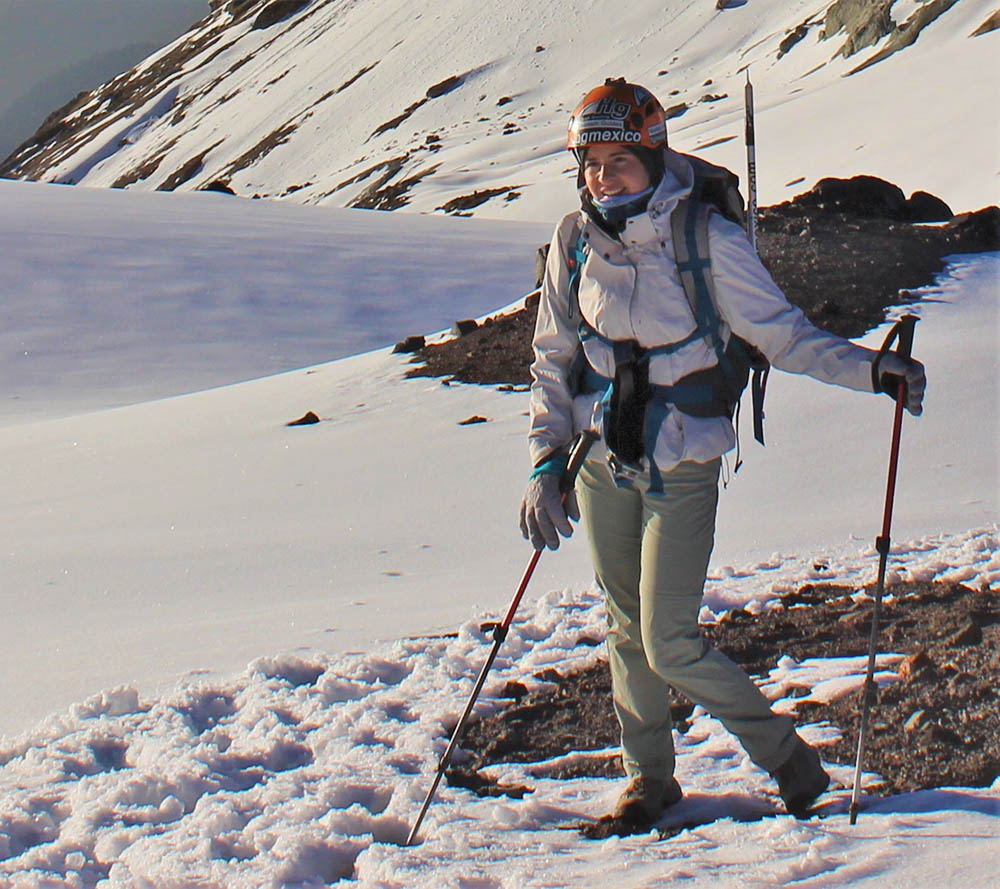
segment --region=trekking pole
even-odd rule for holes
[[[746,227],[748,237],[752,246],[757,250],[757,178],[755,148],[755,133],[753,89],[750,79],[748,66],[745,90],[745,138],[747,154],[748,184],[748,202],[746,218]]]
[[[503,621],[493,629],[493,646],[482,669],[463,713],[453,732],[449,743],[439,762],[432,784],[423,802],[421,809],[404,845],[409,846],[413,844],[423,820],[451,758],[500,648],[507,635],[510,626],[542,552],[534,550]],[[578,438],[571,452],[567,467],[560,480],[563,504],[572,490],[577,475],[595,438],[590,432],[582,432]]]
[[[906,382],[901,378],[897,390],[882,531],[875,544],[879,555],[878,575],[873,607],[866,676],[863,691],[863,702],[849,819],[852,826],[856,823],[859,806],[861,776],[864,753],[868,736],[870,712],[875,700],[877,690],[874,675],[878,631],[890,543],[890,530],[898,461],[903,408],[906,395]],[[910,358],[915,324],[919,319],[913,315],[906,315],[893,326],[880,351],[879,357],[887,352],[898,334],[899,341],[897,354],[905,358]]]

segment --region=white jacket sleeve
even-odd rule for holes
[[[531,368],[531,381],[529,447],[532,463],[536,465],[551,452],[568,443],[574,435],[572,401],[573,397],[570,376],[579,346],[578,320],[569,318],[569,274],[568,243],[579,226],[579,213],[573,213],[564,218],[556,228],[551,241],[540,298],[533,342],[534,359]]]
[[[785,371],[809,375],[821,381],[860,391],[873,392],[872,364],[878,353],[815,327],[800,309],[790,304],[762,264],[741,227],[714,212],[710,217],[709,245],[719,313],[732,331],[758,348],[775,367]]]

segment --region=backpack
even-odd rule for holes
[[[737,417],[741,397],[753,371],[752,397],[754,438],[763,445],[763,400],[770,366],[766,358],[754,346],[732,333],[726,345],[722,340],[709,252],[708,227],[710,213],[716,212],[744,227],[745,223],[744,202],[738,188],[738,177],[732,171],[690,155],[682,155],[693,166],[694,183],[690,196],[678,203],[671,216],[671,229],[676,261],[684,291],[696,323],[696,330],[680,341],[644,349],[631,341],[624,343],[607,340],[586,322],[579,311],[578,298],[580,276],[589,248],[581,225],[569,258],[570,319],[579,314],[579,335],[582,343],[595,336],[614,349],[616,372],[613,381],[599,375],[587,364],[581,348],[577,378],[581,391],[604,391],[606,439],[609,449],[626,464],[636,464],[644,451],[646,432],[644,425],[648,403],[669,403],[688,415],[703,417],[720,416]],[[648,359],[653,355],[673,352],[701,337],[717,355],[717,365],[688,374],[671,387],[648,384]],[[641,371],[644,363],[647,371],[645,380]]]

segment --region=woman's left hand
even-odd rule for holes
[[[896,398],[900,381],[905,383],[905,397],[904,406],[913,416],[919,416],[922,412],[922,403],[926,387],[926,377],[924,367],[920,362],[908,357],[903,357],[893,352],[887,352],[878,359],[875,371],[876,378],[882,391]]]

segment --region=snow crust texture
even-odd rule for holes
[[[480,799],[470,792],[442,785],[416,847],[401,848],[435,766],[492,642],[492,635],[470,621],[454,637],[401,640],[358,655],[285,654],[258,658],[241,674],[228,680],[190,683],[159,699],[143,700],[134,687],[122,686],[81,703],[0,747],[0,873],[11,887],[278,887],[338,885],[383,886],[582,886],[612,854],[630,862],[625,886],[659,886],[686,873],[693,885],[766,885],[767,873],[808,886],[871,885],[918,862],[958,877],[977,871],[970,862],[941,860],[961,848],[988,857],[1000,848],[994,822],[1000,815],[1000,787],[929,791],[874,801],[855,829],[844,824],[852,770],[829,764],[837,788],[825,798],[820,819],[800,823],[780,812],[773,785],[715,720],[697,709],[685,734],[678,735],[679,779],[696,802],[686,817],[716,821],[659,842],[657,834],[588,844],[560,827],[603,814],[621,787],[612,779],[553,781],[536,777],[530,764],[493,766],[490,776],[535,787],[524,799]],[[498,709],[508,680],[541,689],[547,668],[565,673],[592,664],[605,630],[602,602],[595,591],[548,593],[518,617],[486,684],[478,713]],[[892,553],[895,572],[941,580],[959,572],[970,585],[997,581],[997,528],[976,530],[947,542],[925,540],[901,545]],[[819,701],[856,691],[865,670],[865,657],[796,661],[785,657],[761,686],[780,711],[792,705],[805,685]],[[785,563],[732,572],[717,585],[737,587],[750,574],[769,573],[771,595],[814,575],[816,570]],[[827,581],[849,584],[870,570],[870,551],[823,569]],[[821,723],[803,728],[806,739],[820,747],[837,736]],[[878,660],[879,681],[890,681],[899,655],[885,654]],[[962,840],[945,841],[938,831],[946,809],[950,831],[962,830]],[[909,885],[933,886],[927,875]],[[735,876],[734,854],[744,868]]]

